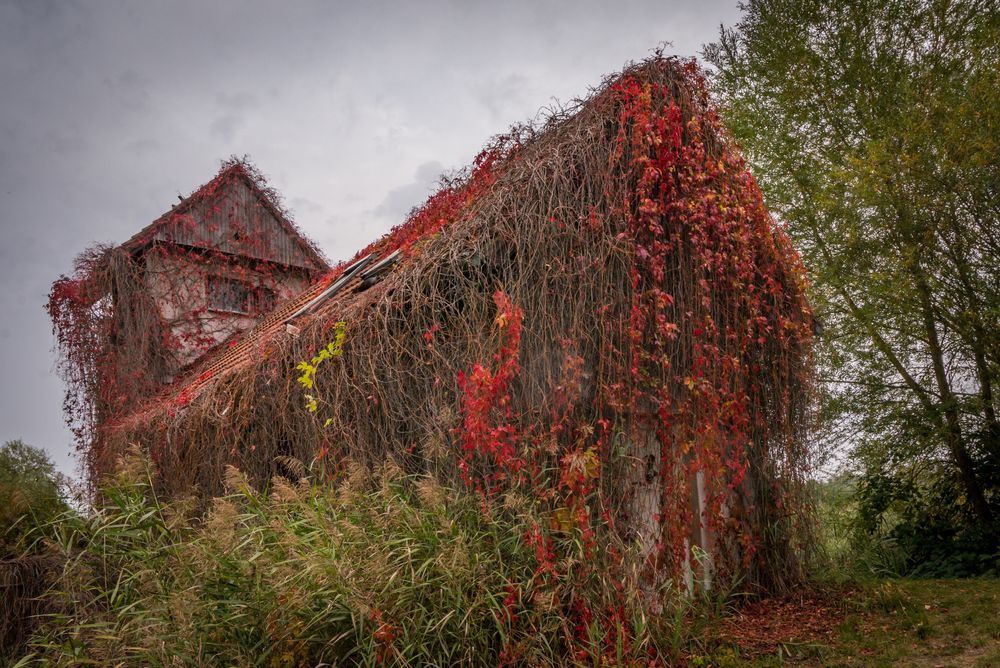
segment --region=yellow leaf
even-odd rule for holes
[[[585,477],[589,479],[594,479],[598,477],[600,468],[600,461],[594,448],[588,448],[584,454],[583,460]]]
[[[553,530],[564,532],[568,532],[572,531],[574,525],[572,513],[568,508],[560,507],[553,511],[551,517],[551,526]]]

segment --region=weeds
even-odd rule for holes
[[[69,515],[53,523],[48,550],[63,557],[64,569],[47,597],[52,612],[30,643],[31,656],[20,665],[243,665],[252,666],[375,665],[627,665],[680,659],[692,638],[689,633],[718,603],[702,606],[676,593],[664,595],[662,613],[652,616],[629,576],[586,560],[580,536],[559,537],[559,578],[540,569],[535,547],[529,538],[540,517],[525,500],[484,501],[482,497],[445,488],[434,477],[406,475],[390,463],[373,475],[356,466],[335,486],[275,478],[268,490],[254,490],[234,468],[226,473],[229,495],[214,499],[206,514],[196,516],[185,501],[162,502],[155,497],[149,468],[134,464],[104,489],[104,506],[89,518]]]

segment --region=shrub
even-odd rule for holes
[[[192,502],[157,500],[146,465],[120,476],[103,489],[105,505],[89,518],[69,515],[55,524],[53,548],[65,558],[64,575],[48,597],[57,611],[30,644],[37,660],[60,665],[116,660],[139,665],[377,665],[561,665],[565,664],[626,665],[675,656],[680,643],[676,622],[690,610],[683,598],[653,619],[644,612],[641,589],[622,568],[609,568],[606,556],[586,559],[582,535],[538,530],[544,520],[529,499],[512,494],[495,499],[445,488],[433,477],[405,475],[390,462],[375,473],[354,465],[333,484],[275,479],[267,491],[255,491],[234,468],[227,472],[228,495],[213,500],[207,515],[194,514]],[[630,547],[609,544],[606,555],[621,551],[613,561],[626,564]]]
[[[1000,528],[995,521],[992,525],[980,525],[969,522],[968,508],[962,509],[961,491],[954,477],[931,470],[924,470],[919,484],[903,485],[885,476],[858,478],[845,474],[815,485],[818,499],[819,536],[828,561],[822,574],[835,578],[902,577],[927,578],[1000,577]]]

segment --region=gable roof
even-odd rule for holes
[[[226,164],[212,180],[202,186],[122,244],[124,249],[137,253],[158,240],[198,248],[204,248],[306,269],[317,273],[329,271],[330,265],[315,246],[303,236],[289,220],[276,201],[277,195],[265,185],[263,179],[252,166],[241,160],[232,160]]]

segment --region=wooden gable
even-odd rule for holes
[[[310,244],[304,240],[268,198],[239,167],[225,171],[122,245],[136,251],[155,241],[167,242],[195,248],[202,248],[308,270],[312,272],[324,272],[329,268],[326,262]]]

